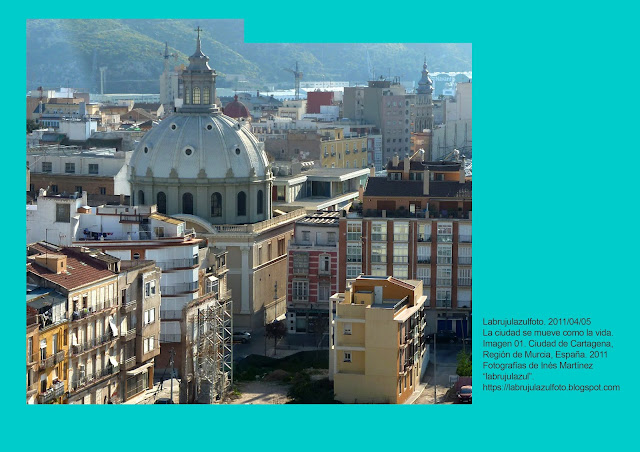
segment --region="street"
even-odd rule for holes
[[[449,344],[442,344],[438,343],[436,347],[437,353],[437,358],[435,363],[436,373],[435,381],[437,384],[436,390],[437,396],[437,403],[453,403],[450,401],[445,401],[445,395],[451,386],[449,376],[456,376],[457,360],[457,353],[463,350],[463,344],[459,343]],[[422,393],[413,404],[434,404],[434,363],[433,354],[431,352],[430,361],[425,373],[422,378],[421,382],[427,384]],[[467,351],[470,351],[470,346],[467,346]],[[431,344],[431,350],[433,350],[433,344]]]

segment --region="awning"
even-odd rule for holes
[[[112,356],[109,356],[109,362],[115,367],[117,367],[119,365],[118,361]]]
[[[116,325],[113,319],[113,317],[110,317],[109,320],[109,324],[110,326],[114,337],[117,337],[118,335],[118,330]]]
[[[72,333],[72,346],[78,346],[78,341],[76,333]]]
[[[126,372],[127,377],[128,376],[134,376],[143,372],[153,365],[153,363],[147,363],[135,369]]]

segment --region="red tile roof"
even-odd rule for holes
[[[115,279],[117,274],[107,269],[105,263],[88,256],[81,259],[75,256],[73,252],[63,249],[60,251],[56,251],[55,254],[65,254],[67,257],[67,271],[57,274],[50,270],[36,263],[30,259],[27,264],[27,274],[31,274],[36,275],[70,291],[92,283],[112,277]],[[44,247],[34,246],[31,248],[42,248],[42,252],[46,251]]]

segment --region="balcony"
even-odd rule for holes
[[[161,286],[161,291],[162,295],[175,295],[179,294],[184,293],[194,292],[198,290],[198,281],[194,282],[184,283],[179,283],[168,286]]]
[[[64,393],[64,382],[55,383],[43,393],[38,396],[38,404],[45,404],[57,398],[62,396]]]
[[[92,319],[95,315],[100,314],[103,310],[111,308],[117,305],[117,300],[113,299],[99,302],[94,306],[89,306],[85,308],[80,309],[72,312],[72,320],[75,321],[86,319]]]
[[[331,270],[329,269],[319,269],[318,271],[318,275],[321,276],[331,276]]]
[[[70,392],[79,390],[88,385],[98,381],[106,377],[117,374],[121,368],[118,366],[114,366],[110,365],[101,371],[97,371],[93,374],[80,375],[82,376],[75,378],[71,381]]]
[[[129,341],[135,339],[136,335],[136,329],[135,327],[130,329],[125,333],[121,335],[123,336],[120,337],[124,338],[124,341]]]
[[[464,243],[472,243],[472,236],[470,235],[459,235],[459,242]]]
[[[452,257],[448,256],[438,256],[437,259],[437,264],[452,264]]]
[[[446,234],[440,235],[440,233],[437,237],[437,241],[440,243],[451,243],[453,240],[453,235],[448,235],[450,234],[444,235]]]
[[[54,364],[57,364],[65,360],[65,351],[63,350],[59,350],[54,356]]]
[[[458,265],[471,265],[472,263],[472,257],[458,257]]]
[[[451,308],[451,300],[436,300],[436,307],[439,308]]]
[[[137,300],[130,300],[122,303],[120,310],[121,314],[126,314],[136,310],[137,306]]]
[[[458,282],[457,285],[460,286],[471,286],[472,284],[472,279],[470,278],[458,278]]]
[[[51,367],[55,364],[55,355],[50,355],[52,356],[45,357],[41,357],[40,362],[40,366],[39,364],[40,369],[45,369]]]
[[[192,258],[178,259],[167,260],[165,261],[157,261],[156,264],[158,266],[164,271],[173,269],[186,268],[190,268],[199,265],[199,260],[196,256]]]
[[[431,242],[431,235],[429,234],[419,233],[418,236],[418,242]]]
[[[97,337],[75,345],[72,345],[70,351],[70,356],[75,356],[93,349],[102,345],[110,342],[116,338],[110,333],[105,333]]]
[[[135,367],[136,363],[136,356],[132,356],[132,357],[126,359],[123,364],[125,370],[129,370],[134,367]]]
[[[420,254],[417,258],[417,263],[420,264],[430,264],[431,262],[431,256],[420,256]]]
[[[451,278],[437,278],[436,281],[436,286],[440,287],[445,286],[451,286],[452,281]]]

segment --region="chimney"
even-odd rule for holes
[[[403,177],[403,180],[409,180],[410,166],[410,157],[407,155],[406,154],[404,160],[404,164],[403,173],[407,176]]]
[[[425,195],[429,195],[429,186],[430,180],[429,182],[430,177],[430,173],[428,169],[425,169],[423,175],[423,194]]]
[[[35,256],[36,263],[43,267],[44,267],[57,274],[67,271],[67,256],[58,254],[50,254],[46,253]]]
[[[392,165],[397,168],[399,164],[399,158],[397,154],[394,154],[392,161]]]
[[[460,184],[464,184],[465,182],[465,171],[464,166],[462,163],[459,170],[459,180]]]
[[[372,165],[370,167],[370,173],[369,177],[375,177],[375,167],[376,166]]]
[[[125,201],[125,195],[123,194],[118,195],[120,196],[120,197],[119,201],[120,205],[124,205]]]

